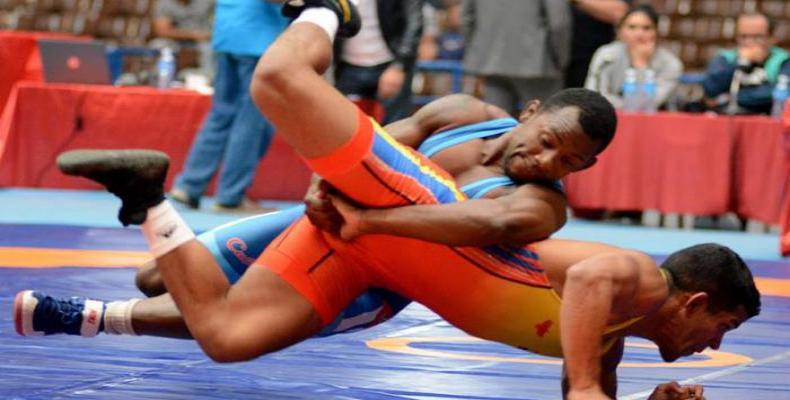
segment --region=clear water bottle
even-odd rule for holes
[[[637,71],[632,68],[628,68],[625,72],[624,80],[622,89],[623,99],[623,111],[630,112],[634,112],[639,110],[639,86],[638,82]]]
[[[790,93],[790,78],[786,75],[780,75],[777,80],[777,82],[772,92],[773,104],[771,114],[773,118],[782,118],[786,101]]]
[[[657,110],[657,87],[655,70],[650,69],[644,70],[644,79],[642,85],[643,102],[642,103],[641,111],[648,113],[655,113]]]
[[[165,89],[170,87],[173,80],[174,80],[176,67],[173,51],[170,48],[166,47],[160,51],[160,55],[157,64],[157,87],[161,89]]]

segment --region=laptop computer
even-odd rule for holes
[[[104,44],[98,42],[82,41],[71,41],[40,39],[38,41],[45,82],[62,83],[101,84],[111,84],[110,72]]]

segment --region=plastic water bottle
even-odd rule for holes
[[[630,112],[638,111],[639,107],[639,88],[636,69],[631,68],[626,69],[622,90],[623,96],[623,111]]]
[[[657,87],[655,70],[654,72],[651,68],[644,71],[644,79],[642,85],[643,102],[642,103],[641,111],[648,113],[655,113],[657,110]]]
[[[157,87],[161,89],[169,88],[175,76],[176,65],[175,64],[175,58],[173,52],[170,48],[166,47],[160,51],[160,55],[157,64]]]
[[[775,118],[782,118],[784,111],[785,103],[790,93],[790,78],[786,75],[780,75],[777,80],[777,82],[772,92],[773,103],[772,107],[771,116]]]

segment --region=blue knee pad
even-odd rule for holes
[[[224,272],[231,284],[235,283],[247,269],[262,253],[269,243],[273,240],[289,226],[304,214],[304,206],[298,206],[272,213],[252,216],[228,223],[201,234],[197,238],[203,245],[207,247]]]
[[[212,254],[231,284],[235,283],[273,240],[289,226],[304,214],[304,206],[297,206],[276,212],[248,217],[219,226],[196,237]],[[325,336],[359,330],[376,325],[389,319],[408,305],[411,301],[393,293],[382,289],[371,289],[359,296],[328,326],[323,329],[318,336]]]

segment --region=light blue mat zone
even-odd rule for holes
[[[393,320],[369,330],[310,341],[250,362],[218,365],[208,360],[192,341],[153,338],[100,336],[92,339],[62,336],[27,338],[16,336],[10,313],[15,292],[32,287],[59,295],[89,295],[110,300],[141,296],[133,286],[134,268],[4,268],[0,261],[0,399],[411,399],[418,400],[461,399],[559,399],[559,364],[543,364],[547,359],[504,346],[472,340],[421,306],[411,306]],[[645,399],[656,384],[672,380],[703,383],[708,400],[760,399],[790,400],[790,297],[764,296],[762,314],[728,336],[720,350],[752,359],[747,363],[685,367],[681,364],[652,367],[660,359],[654,350],[640,347],[644,342],[629,341],[624,361],[635,365],[620,368],[620,399]],[[0,247],[63,248],[142,250],[145,246],[136,229],[120,229],[115,218],[118,202],[107,193],[89,192],[19,190],[0,189]],[[790,264],[776,256],[776,238],[770,235],[633,228],[573,221],[559,233],[560,237],[601,241],[636,248],[660,257],[689,244],[712,241],[725,243],[743,254],[759,278],[790,280]],[[423,338],[408,345],[413,348],[433,350],[433,357],[380,350],[368,344],[397,338]],[[233,215],[186,211],[185,218],[199,232],[238,217]],[[696,356],[686,360],[707,361],[708,356]]]

